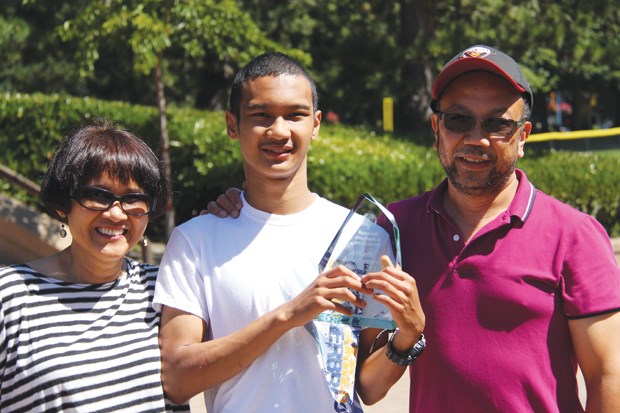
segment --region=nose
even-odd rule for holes
[[[490,141],[485,130],[484,131],[483,125],[481,121],[476,121],[473,129],[465,134],[464,139],[464,144],[471,145],[487,147],[490,145]]]
[[[117,200],[111,205],[109,209],[105,211],[110,217],[111,219],[118,220],[122,220],[127,218],[127,215],[121,206],[120,201]]]
[[[274,119],[274,120],[269,130],[269,136],[276,139],[281,138],[290,138],[290,130],[288,127],[286,120],[283,117],[279,116]]]

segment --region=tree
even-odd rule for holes
[[[322,107],[338,111],[344,121],[376,127],[380,125],[380,101],[383,96],[395,96],[396,127],[401,132],[413,131],[418,135],[428,133],[429,103],[432,81],[442,67],[456,52],[474,44],[482,43],[495,46],[514,57],[524,70],[536,94],[534,115],[536,123],[546,129],[546,94],[560,87],[582,101],[576,108],[587,106],[592,95],[602,93],[609,96],[606,102],[614,102],[613,92],[619,90],[618,79],[620,32],[619,12],[615,1],[601,0],[586,2],[571,0],[475,0],[400,0],[396,2],[335,2],[328,0],[292,0],[288,2],[273,0],[241,0],[243,5],[270,36],[286,45],[310,51],[314,61],[313,69],[322,95]]]
[[[83,76],[91,76],[100,57],[99,51],[107,42],[120,40],[129,44],[133,53],[133,66],[136,71],[144,75],[152,74],[156,89],[156,99],[159,115],[161,161],[164,165],[169,181],[171,174],[169,151],[169,141],[166,119],[166,105],[164,67],[165,52],[175,46],[181,48],[188,59],[201,59],[211,52],[221,61],[243,64],[259,52],[282,49],[278,44],[268,39],[247,14],[240,10],[234,0],[131,0],[83,1],[84,6],[75,17],[64,22],[59,32],[65,41],[78,41],[78,54]],[[168,237],[175,225],[173,205],[170,201],[166,214],[166,230]],[[309,56],[299,50],[288,50],[289,54],[303,61],[309,62]]]

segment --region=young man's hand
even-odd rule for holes
[[[298,326],[301,326],[312,320],[322,312],[328,310],[332,310],[349,316],[353,314],[353,310],[344,306],[342,302],[347,302],[359,307],[366,307],[366,302],[357,296],[352,290],[365,294],[370,294],[374,292],[361,283],[359,276],[344,266],[340,265],[321,274],[298,295],[282,306],[288,319]]]

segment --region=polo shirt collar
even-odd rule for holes
[[[519,183],[516,193],[507,211],[509,215],[516,217],[524,223],[528,218],[532,211],[536,194],[536,189],[528,179],[524,171],[515,169],[517,179]],[[445,214],[442,201],[443,193],[447,190],[448,182],[446,177],[432,192],[426,205],[427,211],[433,210],[441,215]]]
[[[511,215],[516,216],[524,222],[527,220],[532,211],[536,195],[536,189],[532,183],[528,179],[524,171],[517,169],[515,170],[519,184],[516,194],[508,209],[508,211]]]

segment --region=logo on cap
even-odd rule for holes
[[[462,55],[462,57],[466,58],[470,57],[471,58],[484,58],[490,55],[491,51],[487,48],[483,47],[476,46],[478,47],[473,47],[464,51]]]

